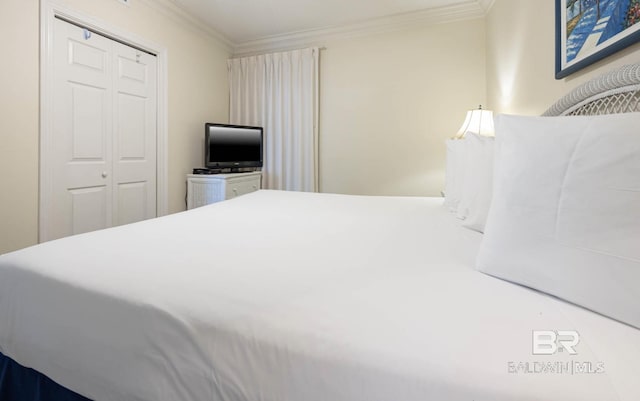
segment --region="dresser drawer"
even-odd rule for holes
[[[259,175],[255,176],[248,177],[240,177],[233,179],[228,179],[226,183],[225,194],[225,199],[231,199],[241,195],[247,194],[256,191],[260,189],[260,181],[261,177]]]
[[[231,181],[227,182],[226,193],[225,199],[231,199],[235,197],[256,191],[260,188],[260,179],[259,177],[255,179]]]

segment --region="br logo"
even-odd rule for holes
[[[547,330],[540,330],[538,331],[533,331],[533,337],[532,342],[534,355],[552,355],[556,353],[565,350],[571,355],[577,355],[575,348],[580,341],[580,337],[578,331],[568,330],[549,331]]]

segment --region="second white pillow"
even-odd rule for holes
[[[477,231],[483,232],[490,206],[493,186],[494,145],[495,141],[493,137],[482,136],[472,133],[468,133],[465,138],[467,150],[467,163],[464,187],[458,209],[458,216],[465,219],[463,225]]]

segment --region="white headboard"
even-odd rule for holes
[[[542,116],[615,114],[640,111],[640,64],[627,65],[586,82],[573,90],[558,101],[545,112]]]

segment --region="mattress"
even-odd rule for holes
[[[95,400],[492,400],[640,400],[637,364],[640,357],[640,330],[532,290],[482,274],[473,268],[482,235],[466,229],[433,198],[374,197],[268,191],[263,190],[224,202],[144,222],[61,239],[0,256],[0,352],[24,366],[31,367],[73,391]],[[539,331],[567,331],[580,337],[573,354],[562,349],[562,333],[551,355],[534,353],[533,340]]]

